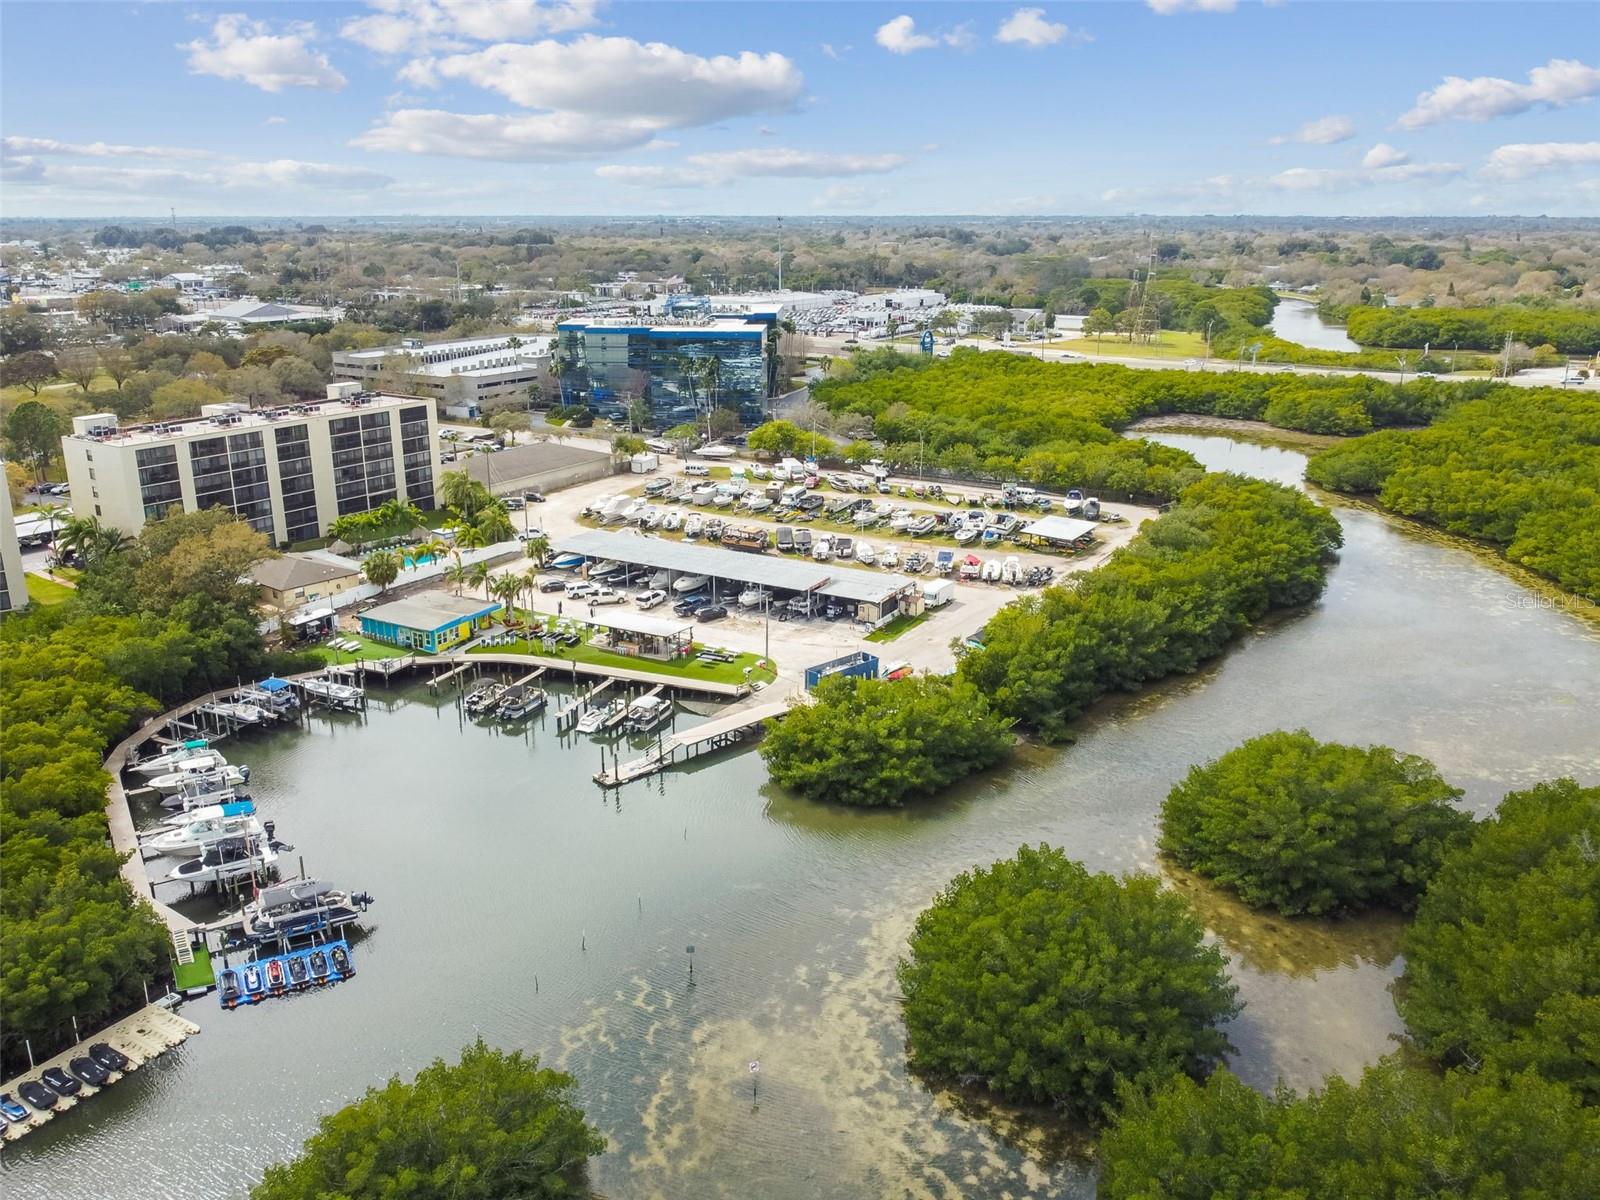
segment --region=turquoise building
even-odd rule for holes
[[[468,640],[484,627],[493,623],[502,606],[499,601],[485,601],[470,597],[457,597],[444,592],[429,592],[374,607],[360,616],[363,636],[395,646],[427,653],[441,652]]]

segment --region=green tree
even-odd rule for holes
[[[506,441],[506,435],[528,431],[531,421],[526,413],[518,410],[505,410],[491,415],[488,426]]]
[[[57,376],[56,360],[44,352],[33,350],[14,354],[0,362],[0,382],[7,386],[22,386],[36,397],[44,384]]]
[[[1380,746],[1362,748],[1318,741],[1302,730],[1264,734],[1189,772],[1162,803],[1160,847],[1177,862],[1237,892],[1247,904],[1290,914],[1321,914],[1376,905],[1410,908],[1446,853],[1469,838],[1473,819],[1449,804],[1462,793],[1444,782],[1430,762]]]
[[[895,806],[931,794],[972,773],[996,764],[1009,753],[1013,740],[1007,722],[994,714],[982,694],[969,685],[929,675],[893,681],[835,677],[822,681],[814,692],[815,703],[795,707],[769,730],[760,747],[774,781],[812,800],[861,806]]]
[[[56,365],[58,374],[75,384],[81,392],[87,394],[100,370],[99,357],[92,348],[85,346],[71,346],[58,353],[56,357]]]
[[[524,541],[524,550],[526,557],[532,560],[536,567],[543,567],[548,559],[552,549],[550,539],[543,534],[538,534]]]
[[[644,439],[633,434],[625,433],[619,433],[613,436],[611,446],[613,454],[621,456],[629,456],[644,452],[648,449]]]
[[[229,397],[225,392],[198,379],[182,378],[158,387],[151,396],[150,409],[151,416],[158,420],[178,420],[198,416],[203,406],[228,402]]]
[[[747,446],[753,452],[770,454],[775,456],[792,455],[807,437],[806,433],[791,421],[779,419],[766,422],[750,431],[747,440]]]
[[[267,1169],[260,1184],[251,1191],[252,1200],[444,1200],[501,1200],[507,1196],[534,1200],[587,1195],[584,1178],[587,1161],[605,1150],[606,1140],[590,1126],[575,1101],[576,1082],[571,1076],[540,1067],[537,1057],[491,1049],[480,1039],[453,1065],[437,1060],[408,1084],[396,1079],[322,1120],[297,1159]]]
[[[1229,1047],[1218,1025],[1240,1011],[1220,952],[1204,942],[1204,929],[1183,900],[1150,876],[1115,877],[1091,873],[1053,847],[1020,848],[1016,857],[958,875],[920,916],[899,969],[911,1066],[937,1077],[972,1080],[1011,1100],[1058,1105],[1080,1118],[1097,1122],[1113,1112],[1124,1090],[1149,1091],[1179,1074],[1203,1076]]]
[[[1104,333],[1111,332],[1115,327],[1115,321],[1110,311],[1103,307],[1095,307],[1085,318],[1083,325],[1083,331],[1087,334],[1095,337],[1097,343],[1102,342]]]
[[[1600,817],[1600,787],[1581,787],[1569,778],[1505,795],[1495,815],[1479,824],[1470,843],[1449,855],[1428,887],[1402,943],[1407,969],[1397,989],[1397,1005],[1414,1040],[1429,1056],[1444,1064],[1497,1065],[1513,1071],[1531,1067],[1547,1078],[1569,1085],[1591,1104],[1600,1102]]]
[[[1100,1140],[1100,1200],[1210,1200],[1227,1197],[1435,1200],[1445,1197],[1539,1200],[1589,1194],[1600,1167],[1600,1110],[1582,1107],[1568,1090],[1528,1074],[1505,1079],[1454,1071],[1442,1076],[1388,1059],[1366,1070],[1357,1086],[1332,1076],[1320,1092],[1301,1098],[1285,1091],[1270,1099],[1253,1091],[1224,1068],[1200,1085],[1180,1076],[1149,1096],[1133,1095]]]
[[[30,400],[18,405],[11,413],[6,423],[6,433],[18,458],[29,461],[34,465],[36,477],[42,480],[51,460],[59,450],[60,440],[66,430],[63,420],[42,401]]]
[[[665,440],[673,444],[676,451],[681,455],[699,439],[699,433],[695,425],[686,423],[668,428],[662,435]]]
[[[474,479],[464,470],[444,471],[440,483],[439,496],[444,504],[457,512],[463,521],[470,523],[474,522],[479,513],[496,502],[487,487],[481,482]]]
[[[388,587],[397,579],[402,563],[399,555],[391,551],[381,550],[367,555],[362,561],[362,571],[368,581],[380,586],[380,592],[386,592]]]
[[[494,578],[487,562],[480,561],[470,565],[466,569],[465,580],[468,585],[474,587],[483,587],[485,591],[485,600],[491,598],[489,587]]]
[[[649,429],[651,422],[651,414],[649,404],[642,398],[635,398],[627,405],[627,418],[630,432],[641,433]]]

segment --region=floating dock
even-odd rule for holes
[[[0,1089],[18,1098],[18,1086],[29,1080],[38,1080],[46,1068],[58,1067],[65,1071],[70,1059],[87,1054],[89,1044],[105,1041],[129,1059],[128,1072],[134,1071],[200,1032],[200,1027],[162,1006],[151,1004],[129,1017],[95,1034],[35,1068],[4,1083]],[[40,1112],[29,1106],[29,1120],[19,1124],[4,1123],[3,1138],[8,1142],[17,1140],[103,1090],[80,1082],[80,1091],[69,1097],[59,1097],[54,1108]],[[109,1087],[122,1079],[125,1072],[112,1072],[105,1086]]]
[[[617,787],[663,770],[679,760],[680,753],[684,760],[746,740],[761,729],[768,720],[780,718],[789,711],[789,703],[777,702],[741,708],[686,731],[664,738],[645,756],[596,773],[593,778],[601,787]]]

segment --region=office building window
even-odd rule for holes
[[[339,515],[372,510],[397,495],[395,467],[388,412],[370,412],[329,422],[332,441],[336,507]]]

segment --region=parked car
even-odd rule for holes
[[[543,503],[547,500],[543,493],[536,491],[524,492],[522,499],[526,502],[533,503]]]
[[[704,594],[697,594],[685,598],[677,602],[674,606],[674,613],[679,616],[689,616],[694,614],[702,607],[708,604],[710,597]]]
[[[27,1109],[16,1101],[10,1093],[0,1093],[0,1117],[9,1122],[16,1123],[25,1122],[29,1115]]]
[[[53,1108],[57,1102],[57,1095],[35,1080],[26,1080],[18,1086],[18,1092],[25,1101],[34,1108],[42,1111]]]
[[[696,620],[700,622],[707,622],[726,617],[728,610],[723,604],[709,604],[698,609],[695,613]]]
[[[108,1072],[88,1056],[78,1056],[69,1061],[69,1072],[84,1084],[97,1088],[105,1086],[109,1078]]]
[[[642,592],[637,598],[637,604],[644,611],[658,606],[667,599],[667,594],[663,589],[653,588]]]
[[[565,592],[569,597],[582,598],[593,594],[599,590],[596,585],[585,580],[572,580],[565,583]]]
[[[81,1085],[78,1080],[74,1079],[59,1067],[49,1067],[41,1075],[41,1081],[54,1092],[63,1097],[73,1096],[81,1090]]]
[[[525,501],[520,497],[511,496],[502,498],[502,503],[507,510],[512,511],[519,511],[525,508]]]
[[[608,605],[625,603],[627,597],[621,592],[609,587],[600,587],[588,600],[593,605]]]
[[[106,1070],[116,1072],[125,1071],[129,1065],[129,1061],[126,1056],[105,1042],[96,1042],[89,1047],[89,1055]]]
[[[538,590],[542,593],[551,593],[565,591],[567,586],[567,581],[559,579],[542,579],[538,585]]]
[[[709,476],[710,472],[710,468],[703,464],[696,464],[692,463],[686,465],[683,469],[685,475],[705,477]]]

